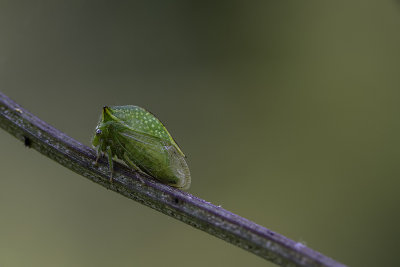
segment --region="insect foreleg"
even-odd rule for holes
[[[98,161],[102,154],[101,147],[102,149],[102,141],[100,141],[99,145],[97,147],[96,159],[94,163],[95,167],[96,166],[98,165]]]
[[[94,163],[95,167],[96,166],[98,165],[98,161],[103,154],[104,153],[100,151],[100,147],[97,151],[97,154],[96,159]]]
[[[109,166],[110,176],[110,181],[112,184],[113,178],[113,157],[112,152],[110,146],[108,146],[106,151],[107,153]]]

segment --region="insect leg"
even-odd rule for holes
[[[137,171],[141,171],[142,173],[142,170],[135,164],[130,160],[128,155],[126,154],[128,153],[124,153],[123,155],[123,159],[126,164],[130,167]]]
[[[108,146],[107,149],[107,153],[109,166],[110,174],[110,181],[112,184],[113,178],[113,159],[112,152],[110,146]]]
[[[137,171],[137,172],[144,173],[136,164],[131,161],[127,153],[124,153],[123,156],[123,161],[130,167]],[[140,181],[143,183],[145,182],[139,177]]]
[[[97,151],[97,154],[96,159],[94,163],[95,167],[96,166],[98,165],[98,161],[102,155],[103,154],[100,150],[100,146]]]
[[[97,151],[96,159],[94,163],[95,167],[96,166],[98,165],[98,161],[102,154],[101,150],[102,146],[102,142],[101,140],[97,148],[97,149],[96,153]]]

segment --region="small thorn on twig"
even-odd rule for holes
[[[24,145],[29,148],[31,148],[32,142],[28,137],[24,136]]]

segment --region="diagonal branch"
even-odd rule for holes
[[[244,249],[281,266],[320,266],[341,267],[345,266],[311,249],[300,243],[295,242],[281,235],[271,231],[246,219],[185,192],[169,187],[139,173],[133,172],[121,164],[115,162],[114,183],[109,182],[108,166],[104,158],[100,160],[98,167],[94,166],[95,152],[90,148],[85,146],[49,125],[27,111],[0,92],[0,126],[21,141],[64,166],[98,184],[145,205]]]

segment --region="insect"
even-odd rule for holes
[[[183,189],[188,189],[191,182],[190,172],[183,153],[162,123],[151,113],[140,107],[131,105],[123,106],[103,107],[101,116],[95,131],[92,141],[93,147],[97,149],[97,154],[96,163],[103,153],[107,153],[110,173],[110,182],[112,182],[113,168],[113,158],[114,156],[123,161],[131,168],[137,171],[146,173],[162,182],[175,187]]]

